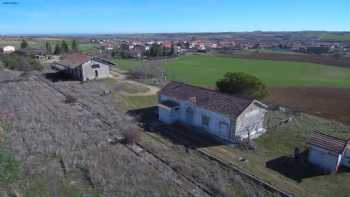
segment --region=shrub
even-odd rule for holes
[[[254,151],[257,150],[257,144],[254,142],[256,141],[245,139],[241,141],[240,141],[237,146],[242,150],[250,150]]]
[[[0,149],[0,182],[3,183],[12,183],[16,181],[19,177],[20,168],[19,164],[11,154],[6,151],[2,149]]]
[[[151,63],[147,63],[143,65],[130,69],[128,75],[129,73],[130,78],[135,79],[147,79],[158,78],[162,78],[163,73],[164,75],[164,70],[162,66],[157,62],[153,62]]]
[[[64,102],[68,104],[72,104],[77,102],[77,99],[73,96],[71,95],[67,95],[65,101]]]
[[[216,84],[217,87],[220,92],[231,94],[235,94],[247,97],[258,99],[262,99],[268,95],[268,92],[266,87],[264,83],[256,77],[252,75],[240,72],[234,73],[229,72],[224,75],[224,78],[217,81]]]
[[[127,144],[130,145],[134,144],[139,141],[140,135],[139,136],[139,131],[138,131],[135,129],[129,129],[131,130],[127,130],[122,133],[123,137],[124,137],[122,141],[123,144]]]
[[[14,54],[6,55],[2,56],[1,61],[3,62],[3,66],[6,68],[13,70],[26,71],[40,70],[42,69],[42,65],[37,61],[33,58],[28,56],[22,55],[16,53],[12,53]]]
[[[20,45],[21,48],[23,49],[28,48],[28,44],[26,40],[22,40],[22,41]]]

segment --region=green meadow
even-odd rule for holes
[[[342,87],[350,87],[350,69],[311,63],[283,61],[263,60],[242,59],[226,57],[203,55],[189,55],[174,59],[168,60],[163,63],[167,73],[167,79],[170,80],[182,81],[188,83],[205,86],[213,86],[217,80],[221,78],[227,72],[244,72],[252,74],[264,81],[269,86],[319,86]]]
[[[320,37],[322,41],[323,40],[327,40],[326,41],[330,40],[335,41],[350,41],[350,33],[326,33],[324,34]]]

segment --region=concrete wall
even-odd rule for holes
[[[162,107],[158,107],[159,119],[161,121],[167,124],[171,124],[175,123],[178,119],[178,114],[176,110]]]
[[[243,139],[248,138],[248,134],[251,139],[252,139],[256,138],[266,132],[266,130],[264,127],[264,121],[267,110],[261,106],[260,105],[257,101],[253,101],[238,117],[236,121],[236,128],[235,137],[237,137]]]
[[[308,161],[314,165],[317,166],[322,169],[326,172],[335,172],[336,170],[337,165],[340,160],[341,157],[340,156],[328,151],[317,147],[311,146],[310,145],[308,157]]]
[[[93,60],[91,60],[81,65],[82,71],[82,79],[83,81],[97,79],[101,79],[108,78],[110,75],[109,69],[109,65],[104,64],[100,62]],[[94,64],[99,65],[99,68],[94,68],[91,66],[96,65]],[[97,78],[95,72],[99,73],[98,74]]]
[[[214,112],[198,107],[187,101],[180,101],[180,102],[173,100],[167,96],[161,95],[159,99],[162,101],[171,100],[179,103],[180,107],[178,111],[176,112],[178,116],[177,117],[177,121],[178,121],[184,124],[200,128],[209,133],[228,140],[232,140],[231,136],[231,128],[235,125],[231,125],[231,121],[229,117],[223,114],[218,113]],[[193,119],[194,120],[190,121],[187,119],[186,111],[189,107],[193,110]],[[210,120],[209,121],[209,125],[205,127],[202,123],[202,115],[208,116]],[[166,114],[160,110],[160,116],[166,115],[170,114]],[[226,126],[228,131],[224,131]],[[170,119],[165,119],[168,120]]]
[[[343,165],[350,168],[350,144],[346,144],[348,145],[345,147],[344,155],[342,161],[342,165]]]

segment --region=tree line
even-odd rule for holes
[[[158,57],[171,56],[175,55],[175,51],[174,46],[167,48],[160,44],[155,43],[151,45],[149,50],[144,50],[144,52],[142,55],[142,56],[151,57]],[[115,48],[112,52],[111,56],[115,57],[128,58],[133,57],[133,55],[134,51],[129,49],[125,50],[126,49]]]
[[[74,52],[78,52],[79,50],[78,44],[77,40],[72,40],[70,48],[66,40],[62,40],[61,42],[57,42],[53,47],[51,42],[47,41],[45,44],[45,49],[48,54],[53,54],[58,55],[63,53]],[[29,48],[29,45],[27,41],[23,39],[20,45],[21,49],[25,49]]]

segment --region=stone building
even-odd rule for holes
[[[110,77],[110,66],[116,65],[115,64],[102,58],[92,57],[83,54],[77,53],[73,53],[75,54],[68,54],[62,57],[62,60],[56,62],[56,65],[61,66],[63,66],[66,73],[70,75],[74,78],[78,80],[84,81],[98,79],[102,79]]]

